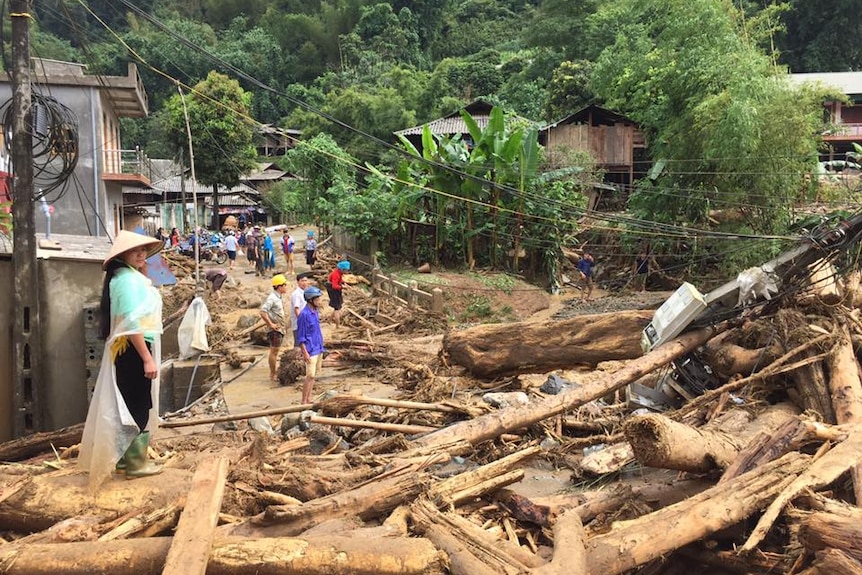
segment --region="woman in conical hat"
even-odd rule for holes
[[[100,309],[100,337],[105,340],[105,348],[96,385],[89,409],[80,450],[79,463],[89,471],[90,488],[94,490],[115,471],[131,478],[159,473],[162,468],[146,460],[150,429],[158,423],[158,396],[162,300],[158,291],[144,273],[147,258],[159,252],[163,245],[158,239],[120,230],[102,267],[105,272]]]

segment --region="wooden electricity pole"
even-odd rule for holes
[[[42,348],[39,298],[41,293],[36,253],[33,155],[31,125],[30,43],[29,30],[31,19],[31,0],[11,0],[10,7],[12,46],[12,147],[13,184],[12,189],[14,298],[13,345],[14,359],[13,406],[13,431],[16,438],[43,430],[44,387],[41,375]]]

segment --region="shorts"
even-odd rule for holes
[[[219,290],[223,285],[227,277],[227,273],[217,275],[212,282],[212,291],[214,292]]]
[[[236,258],[236,251],[227,251],[227,256],[229,260],[234,261]]]
[[[322,364],[323,358],[322,354],[317,354],[319,355],[311,356],[309,360],[306,364],[306,371],[305,376],[311,378],[315,378],[319,373],[322,368]]]
[[[329,298],[329,306],[336,310],[340,310],[343,305],[343,294],[342,290],[335,290],[337,289],[326,287]]]
[[[281,332],[275,331],[270,331],[267,338],[269,342],[271,348],[280,348],[283,342],[284,336]]]

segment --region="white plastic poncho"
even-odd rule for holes
[[[194,297],[179,326],[177,335],[180,359],[188,359],[210,350],[206,333],[206,326],[211,323],[211,316],[202,297]]]
[[[110,283],[112,330],[107,340],[93,396],[89,408],[82,439],[78,461],[80,466],[89,471],[89,486],[93,492],[110,476],[116,464],[139,431],[117,387],[114,360],[118,351],[131,344],[125,336],[141,333],[151,342],[151,352],[157,367],[161,365],[162,301],[158,291],[147,277],[131,268],[118,269]],[[149,413],[148,429],[154,430],[158,424],[159,375],[152,382],[151,392],[153,407]]]

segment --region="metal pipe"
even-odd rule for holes
[[[100,235],[100,229],[99,204],[99,185],[100,181],[99,174],[99,170],[98,151],[101,150],[103,154],[106,142],[103,142],[101,147],[97,145],[97,123],[101,124],[100,119],[97,120],[96,115],[95,99],[97,92],[95,87],[90,87],[90,94],[91,132],[93,155],[93,166],[92,170],[94,190],[94,216],[95,224],[94,228],[96,237]]]

